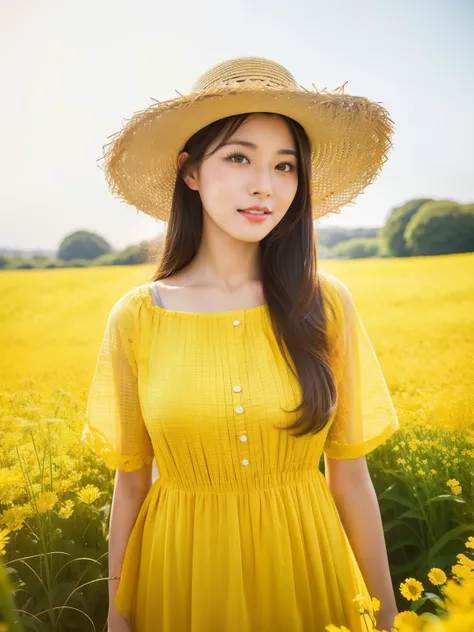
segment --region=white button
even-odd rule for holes
[[[244,409],[242,406],[240,406],[236,408],[235,411],[239,414],[243,413]]]
[[[235,320],[234,322],[233,320],[233,325],[236,326],[238,326],[240,324],[240,320]]]
[[[246,459],[243,459],[242,461],[242,465],[247,466],[249,463],[250,462]]]
[[[235,391],[233,392],[239,393],[237,392],[241,392],[241,390],[242,390],[240,386],[234,386],[233,390]]]
[[[245,435],[241,435],[240,437],[240,441],[242,442],[246,442],[247,440],[247,436]]]

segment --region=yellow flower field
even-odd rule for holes
[[[115,473],[78,441],[84,420],[86,399],[110,306],[130,287],[146,282],[154,272],[151,265],[43,271],[8,271],[0,274],[0,348],[0,602],[3,588],[3,565],[8,568],[22,623],[35,616],[39,632],[100,629],[106,619],[107,569],[107,528]],[[378,355],[400,419],[402,430],[367,457],[381,509],[392,575],[400,607],[397,632],[469,632],[474,624],[474,481],[472,465],[474,450],[474,254],[391,260],[322,261],[320,268],[347,283]],[[362,617],[367,611],[355,595]],[[328,626],[330,632],[347,629]]]
[[[352,292],[377,354],[402,423],[407,419],[421,423],[429,422],[461,427],[472,425],[474,412],[474,253],[434,257],[421,257],[401,259],[320,260],[320,268],[344,281]],[[0,274],[0,349],[0,381],[3,391],[11,392],[23,389],[25,378],[31,378],[35,389],[45,394],[58,387],[75,394],[88,389],[92,378],[95,360],[108,312],[114,301],[129,288],[148,281],[154,271],[151,265],[52,270],[5,271]]]

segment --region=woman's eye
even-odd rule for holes
[[[247,160],[247,158],[242,154],[232,154],[227,158],[232,161],[233,161],[234,158],[243,158]]]
[[[290,172],[294,170],[295,168],[293,164],[289,163],[279,163],[281,164],[277,166],[279,166],[283,165],[284,166],[289,167],[286,171],[286,172]]]
[[[278,170],[285,172],[290,172],[295,170],[295,166],[291,163],[285,162],[278,165],[277,166]],[[237,154],[235,153],[228,156],[227,155],[227,160],[234,162],[237,162],[238,164],[242,164],[240,160],[238,159],[241,159],[248,160],[246,156],[242,154]],[[286,167],[288,168],[286,169],[280,169],[281,166]]]

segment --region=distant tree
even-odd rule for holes
[[[369,258],[378,256],[379,248],[380,244],[378,238],[355,238],[342,242],[333,247],[330,252],[331,257],[338,258],[348,259]]]
[[[12,269],[36,269],[37,267],[35,263],[29,258],[28,259],[19,257],[12,259],[12,260],[9,267]]]
[[[422,198],[408,201],[403,205],[392,210],[385,224],[380,230],[379,235],[386,243],[386,248],[392,257],[405,257],[411,254],[405,239],[405,230],[412,217],[417,214],[421,206],[427,202],[432,201],[431,198]]]
[[[81,259],[92,260],[104,254],[110,253],[112,249],[108,242],[99,235],[86,231],[77,231],[64,238],[59,247],[57,257],[64,261],[70,261],[74,259]]]
[[[355,238],[368,238],[377,237],[379,229],[378,227],[346,228],[342,227],[320,227],[315,224],[318,246],[324,246],[331,248],[337,244]]]
[[[10,261],[10,257],[9,257],[5,255],[0,255],[0,269],[4,269],[8,268]]]
[[[474,205],[461,205],[452,200],[431,201],[423,205],[406,227],[405,238],[408,246],[413,255],[417,256],[428,255],[437,255],[470,252],[474,252]]]
[[[122,251],[117,254],[115,258],[115,265],[135,265],[139,264],[146,263],[146,251],[139,245],[131,245],[126,248]]]

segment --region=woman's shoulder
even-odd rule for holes
[[[351,292],[345,283],[335,276],[325,271],[318,271],[318,277],[321,283],[321,287],[324,297],[328,302],[337,307],[341,307],[345,311],[350,309],[354,302],[353,297]]]
[[[130,325],[135,322],[143,311],[148,312],[151,306],[151,297],[148,283],[145,283],[131,287],[119,296],[112,305],[109,315],[109,320],[118,325]]]

